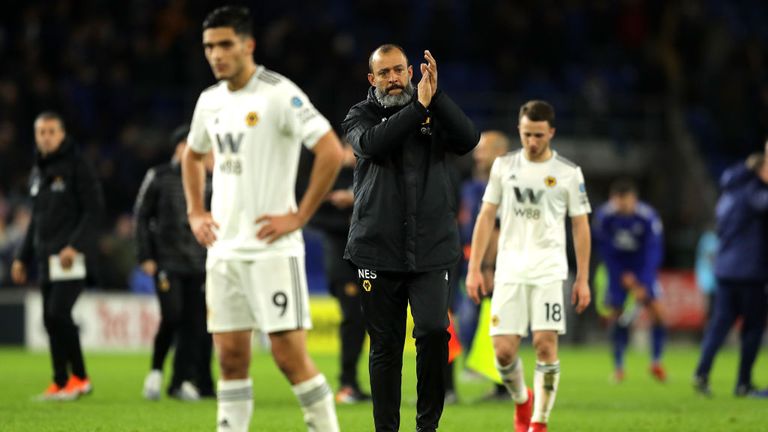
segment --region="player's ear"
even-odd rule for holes
[[[246,39],[245,37],[245,43],[246,49],[250,55],[254,53],[256,44],[254,37],[247,37]]]
[[[408,72],[409,80],[412,80],[413,76],[413,67],[414,66],[410,65],[408,67]]]
[[[368,80],[371,86],[375,86],[375,78],[373,73],[369,72],[367,75]]]
[[[556,130],[554,127],[551,127],[550,130],[550,139],[554,138]]]

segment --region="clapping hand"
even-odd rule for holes
[[[435,59],[427,49],[424,56],[427,63],[420,63],[420,71],[422,75],[421,79],[418,84],[418,100],[425,108],[428,107],[437,90],[437,67]]]

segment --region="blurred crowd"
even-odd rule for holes
[[[760,148],[768,130],[768,4],[758,0],[685,0],[671,3],[661,0],[569,0],[565,1],[443,0],[386,2],[331,0],[324,2],[235,2],[250,5],[256,19],[257,61],[297,82],[336,127],[351,106],[366,94],[367,54],[383,41],[402,44],[415,64],[422,49],[430,48],[440,64],[440,80],[480,128],[514,132],[513,112],[523,99],[550,99],[558,110],[558,134],[608,140],[621,149],[634,141],[657,142],[660,153],[667,143],[665,111],[679,105],[714,179],[728,163]],[[33,158],[32,121],[43,108],[62,112],[69,131],[97,169],[105,191],[108,216],[103,225],[104,286],[124,286],[134,265],[129,212],[146,169],[170,158],[169,130],[189,120],[198,92],[214,82],[200,48],[200,22],[215,2],[179,0],[102,1],[33,0],[5,2],[0,20],[0,285],[6,285],[8,259],[28,223],[27,181]],[[459,166],[462,178],[470,177],[468,162]]]

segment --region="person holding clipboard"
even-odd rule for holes
[[[72,318],[72,309],[85,284],[86,272],[86,261],[84,252],[90,250],[94,240],[91,234],[104,208],[102,190],[94,170],[86,161],[72,141],[67,138],[63,120],[56,112],[43,112],[35,119],[34,130],[36,146],[35,164],[30,177],[29,190],[33,205],[32,220],[12,265],[11,274],[14,284],[27,284],[27,268],[32,263],[36,264],[43,301],[43,320],[49,337],[51,358],[53,367],[53,381],[39,397],[42,400],[72,400],[91,392],[92,387],[86,371],[80,344],[78,328]]]

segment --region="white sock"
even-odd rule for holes
[[[304,415],[304,419],[309,432],[339,432],[339,426],[332,391],[323,374],[319,374],[314,377],[306,381],[292,386],[293,391],[300,403]]]
[[[229,380],[219,380],[217,397],[218,403],[217,426],[217,432],[246,432],[248,431],[253,409],[252,380],[248,378],[247,379]]]
[[[539,423],[547,423],[551,411],[555,401],[560,375],[560,365],[558,360],[553,363],[549,364],[537,362],[534,377],[534,407],[531,421]]]
[[[525,383],[522,359],[518,357],[510,364],[505,366],[498,363],[498,360],[495,361],[496,367],[499,372],[505,386],[512,397],[513,401],[517,404],[521,404],[527,402],[528,398],[528,392]]]

